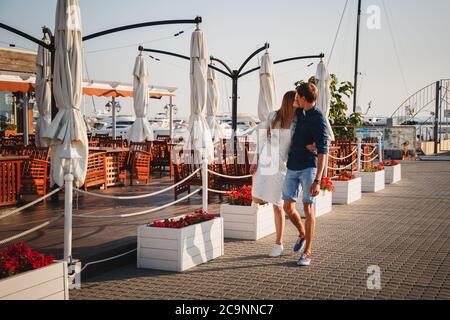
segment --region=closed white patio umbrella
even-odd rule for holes
[[[37,108],[39,112],[39,116],[37,121],[36,136],[36,144],[41,147],[47,147],[47,143],[43,140],[43,135],[50,125],[51,121],[51,90],[50,86],[51,68],[51,59],[49,50],[39,45],[36,61],[37,70],[36,79],[36,87],[35,92]],[[47,36],[42,40],[47,44],[50,42]]]
[[[213,141],[220,141],[224,137],[224,133],[222,128],[216,117],[218,111],[220,98],[218,87],[218,84],[216,79],[215,70],[211,68],[208,68],[207,91],[207,122],[210,129]]]
[[[330,141],[334,141],[335,137],[331,126],[329,120],[330,107],[331,99],[331,93],[330,89],[331,77],[329,74],[323,61],[321,61],[318,65],[316,73],[316,85],[318,89],[318,98],[316,103],[316,107],[321,111],[326,118]]]
[[[262,121],[267,121],[269,113],[275,110],[276,99],[275,98],[275,85],[273,71],[273,62],[270,54],[267,50],[261,59],[260,76],[260,90],[258,104],[258,118]]]
[[[214,153],[212,139],[208,125],[205,117],[207,96],[208,51],[206,44],[206,40],[202,31],[198,29],[192,32],[190,54],[190,82],[191,92],[190,96],[191,112],[189,120],[189,136],[185,148],[192,150],[198,151],[209,161],[213,161]]]
[[[52,150],[51,161],[51,173],[52,181],[61,187],[64,182],[64,174],[70,173],[65,171],[69,170],[73,175],[76,186],[82,186],[86,177],[88,151],[87,130],[80,109],[82,94],[82,67],[83,63],[82,48],[82,32],[80,10],[77,0],[58,0],[56,12],[55,31],[55,41],[56,51],[54,72],[53,91],[58,112],[44,136],[48,140]]]
[[[149,126],[147,119],[149,97],[148,80],[149,76],[146,62],[143,55],[139,54],[136,58],[133,73],[133,102],[136,119],[135,121],[129,130],[128,137],[130,141],[139,142],[154,140],[153,130]]]

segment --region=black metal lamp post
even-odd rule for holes
[[[82,40],[85,41],[89,40],[106,35],[118,32],[139,28],[153,26],[165,25],[180,24],[199,24],[202,22],[202,18],[198,16],[194,19],[172,20],[153,21],[135,24],[127,25],[106,30],[94,33],[83,37]],[[48,27],[44,26],[42,29],[43,33],[48,35],[50,39],[50,45],[24,32],[12,27],[2,23],[0,23],[0,28],[7,30],[33,42],[45,48],[50,51],[51,55],[51,81],[53,86],[53,77],[55,54],[55,42],[54,37],[51,31]],[[54,99],[53,90],[52,91],[52,106],[51,115],[52,121],[56,115],[57,111],[56,104]]]
[[[246,71],[242,72],[244,68],[250,60],[260,52],[269,48],[269,43],[266,43],[264,46],[258,49],[249,56],[240,67],[238,70],[232,70],[226,63],[219,59],[215,57],[211,56],[210,59],[213,62],[217,62],[223,66],[225,70],[219,68],[213,64],[209,64],[209,68],[211,68],[230,78],[232,81],[232,126],[233,134],[235,134],[237,127],[237,111],[238,89],[238,80],[242,77],[247,75],[260,69],[260,66],[254,68]],[[179,58],[186,60],[190,60],[190,57],[175,53],[172,52],[154,49],[149,49],[139,46],[137,50],[142,51],[156,53],[167,55]],[[301,56],[284,59],[275,61],[274,64],[277,64],[297,60],[318,58],[322,59],[325,55],[322,53],[318,55]]]

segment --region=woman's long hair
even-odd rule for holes
[[[289,91],[284,94],[281,106],[279,110],[277,111],[275,116],[272,122],[271,127],[273,130],[278,124],[282,128],[289,127],[294,117],[295,113],[293,106],[294,104],[296,91]]]

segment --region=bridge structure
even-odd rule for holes
[[[393,113],[390,118],[391,124],[406,125],[414,125],[418,130],[418,134],[420,141],[432,145],[433,153],[438,153],[450,151],[449,126],[450,128],[450,79],[442,79],[427,85],[416,92],[406,99]]]

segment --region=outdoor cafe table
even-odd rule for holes
[[[106,168],[107,182],[107,186],[115,186],[120,184],[119,176],[120,164],[120,159],[121,153],[129,152],[129,148],[125,148],[103,147],[89,147],[89,151],[98,152],[106,152]]]
[[[16,204],[19,199],[20,195],[21,179],[21,163],[29,158],[26,156],[0,156],[0,206]]]

